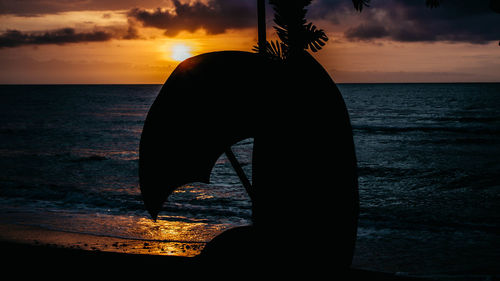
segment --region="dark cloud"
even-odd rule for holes
[[[459,42],[465,42],[481,44],[500,39],[500,15],[490,9],[490,0],[479,0],[473,1],[451,0],[443,1],[439,8],[427,8],[424,0],[409,0],[405,1],[391,0],[372,0],[370,7],[364,9],[361,14],[355,12],[351,0],[315,0],[309,8],[308,18],[312,21],[320,19],[327,20],[336,25],[343,26],[344,30],[344,36],[350,41],[362,41],[382,39],[404,42],[434,42],[438,41]],[[129,12],[129,16],[148,27],[154,27],[165,30],[167,36],[174,36],[183,30],[192,32],[203,27],[209,34],[222,33],[231,28],[237,28],[256,27],[254,1],[230,0],[210,0],[207,5],[197,2],[190,4],[182,3],[177,0],[173,0],[174,10],[158,10],[134,9]],[[269,20],[272,9],[268,9],[268,24],[273,25]],[[347,24],[340,19],[348,19]]]
[[[16,30],[9,30],[1,34],[0,35],[0,48],[24,46],[25,45],[35,45],[56,44],[60,45],[69,43],[92,42],[107,41],[112,39],[114,35],[111,33],[103,31],[77,32],[71,28],[58,29],[58,30],[43,32],[35,32],[29,33]]]
[[[381,38],[385,37],[389,35],[389,33],[387,29],[384,25],[380,24],[368,24],[364,23],[352,28],[350,28],[344,33],[347,38],[361,38],[365,40],[369,40]]]
[[[209,34],[217,34],[224,33],[227,29],[252,27],[256,26],[256,10],[253,1],[216,0],[212,0],[205,4],[199,2],[191,3],[182,3],[177,0],[171,0],[174,6],[174,10],[166,10],[162,9],[150,10],[136,8],[131,10],[128,15],[146,27],[153,27],[166,30],[166,36],[174,36],[183,30],[193,32],[200,29],[204,29]]]
[[[315,0],[309,8],[308,19],[313,22],[320,19],[329,21],[344,32],[345,38],[352,41],[365,41],[381,39],[405,42],[434,42],[438,41],[467,42],[481,44],[500,39],[500,14],[494,12],[489,8],[490,0],[445,0],[439,7],[431,9],[425,6],[425,0],[372,0],[369,7],[365,8],[362,13],[355,12],[351,0]],[[189,1],[169,0],[36,0],[11,1],[0,0],[0,14],[12,14],[26,16],[69,11],[78,11],[91,10],[96,11],[127,10],[129,19],[134,22],[121,38],[126,39],[138,39],[138,24],[147,27],[153,27],[164,30],[167,36],[174,36],[183,30],[193,32],[202,28],[209,34],[220,34],[229,29],[256,27],[256,0],[210,0],[202,2],[198,0]],[[0,35],[1,41],[14,41],[10,37],[26,37],[29,42],[38,40],[39,35],[21,33],[21,35],[9,31]],[[268,8],[268,26],[272,25],[272,10]],[[112,32],[111,37],[120,38]],[[105,36],[97,32],[96,36]]]
[[[390,0],[386,1],[372,1],[371,8],[365,9],[359,17],[361,22],[346,29],[344,33],[346,38],[353,41],[360,40],[371,40],[383,38],[395,41],[408,42],[433,42],[437,41],[462,42],[481,44],[500,39],[500,15],[489,9],[489,0],[463,1],[445,1],[437,8],[432,9],[425,7],[424,1],[401,1]]]
[[[11,14],[21,16],[40,16],[46,14],[51,14],[74,11],[98,11],[121,10],[128,10],[134,7],[138,7],[151,8],[158,7],[164,4],[166,0],[42,0],[0,0],[0,15]]]
[[[122,39],[128,40],[139,39],[143,39],[139,34],[139,32],[137,28],[134,23],[129,22],[129,24],[128,28],[126,32],[122,37]]]

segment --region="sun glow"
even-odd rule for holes
[[[176,44],[171,47],[171,58],[177,61],[182,61],[192,56],[190,47],[184,44]]]

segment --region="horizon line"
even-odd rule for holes
[[[0,86],[71,86],[86,85],[105,86],[119,85],[123,86],[128,85],[132,86],[134,85],[138,86],[141,85],[164,85],[164,83],[0,83]],[[500,81],[465,81],[456,82],[458,81],[450,82],[432,82],[334,82],[338,85],[345,84],[500,84]]]

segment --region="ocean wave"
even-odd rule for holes
[[[486,137],[488,136],[482,137],[477,136],[475,137],[463,137],[447,138],[443,138],[423,139],[413,140],[412,143],[425,145],[428,144],[446,145],[453,144],[460,145],[479,144],[490,145],[499,144],[500,140],[495,137]]]
[[[363,177],[368,176],[381,177],[385,177],[390,179],[399,180],[403,177],[409,177],[417,175],[426,174],[433,171],[428,169],[406,168],[386,167],[380,166],[382,167],[359,166],[357,170],[358,176]]]
[[[491,123],[500,122],[500,116],[490,117],[485,116],[471,117],[463,117],[458,116],[454,117],[441,117],[431,118],[430,120],[440,121],[449,122],[470,123]]]
[[[6,182],[0,182],[0,196],[6,205],[12,204],[15,205],[19,202],[26,206],[43,206],[47,208],[62,209],[68,208],[74,210],[79,210],[83,212],[104,211],[110,213],[120,214],[127,213],[142,213],[146,211],[140,194],[137,190],[133,192],[120,190],[106,189],[100,189],[94,190],[72,185],[42,184]],[[233,217],[245,219],[250,219],[251,213],[251,206],[249,202],[244,200],[233,200],[234,198],[214,198],[203,200],[192,198],[176,197],[178,198],[171,198],[164,206],[162,213],[167,214],[185,217],[194,217],[198,219],[205,219],[211,222],[215,222],[222,218],[228,218]]]
[[[462,231],[469,230],[480,231],[490,233],[498,233],[499,229],[499,225],[497,224],[484,222],[485,223],[477,223],[467,222],[449,219],[450,220],[444,220],[430,217],[414,216],[408,216],[404,217],[398,216],[391,216],[382,214],[366,213],[361,212],[359,220],[359,226],[360,232],[364,235],[368,235],[375,231],[396,231],[400,230],[415,231],[417,233],[422,230],[429,231],[438,231],[451,230]]]
[[[82,162],[99,161],[108,160],[108,158],[104,156],[98,155],[90,155],[92,156],[80,157],[70,160],[72,162]]]
[[[171,216],[169,217],[175,216],[168,220],[175,221],[183,221],[196,219],[197,222],[212,223],[219,223],[222,221],[228,220],[232,221],[236,220],[238,221],[245,220],[249,222],[251,221],[251,211],[246,212],[242,211],[238,211],[226,209],[227,210],[213,208],[209,209],[201,208],[177,208],[173,209],[167,207],[162,210],[162,213]],[[174,218],[179,216],[179,219]]]
[[[0,182],[0,197],[4,199],[9,199],[14,202],[21,200],[26,205],[44,205],[57,208],[68,207],[81,210],[98,209],[115,210],[119,212],[124,211],[130,211],[145,210],[139,194],[131,194],[117,190],[101,190],[98,192],[91,190],[83,189],[77,186],[67,185],[26,183]]]
[[[373,126],[357,125],[353,125],[353,131],[373,133],[390,134],[398,133],[415,132],[445,132],[458,133],[477,134],[481,134],[500,135],[500,128],[484,127],[450,127],[428,126],[410,126],[406,127],[386,126]]]
[[[495,188],[498,184],[497,175],[498,171],[494,169],[489,170],[473,171],[451,167],[438,169],[436,168],[411,168],[378,166],[380,167],[360,166],[357,168],[359,179],[374,177],[389,182],[399,182],[403,180],[407,183],[406,187],[408,191],[421,188],[431,188],[435,190],[450,190],[459,189],[474,190],[479,189],[484,190],[488,188]]]
[[[9,128],[0,128],[0,134],[11,135],[18,133],[21,130],[17,130]]]
[[[99,162],[107,160],[122,161],[138,161],[138,152],[132,151],[113,151],[97,150],[99,151],[85,152],[79,152],[81,151],[73,152],[67,152],[63,153],[55,152],[50,152],[38,153],[34,156],[47,157],[54,157],[60,160],[67,162],[77,163],[82,162]]]

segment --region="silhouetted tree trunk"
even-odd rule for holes
[[[263,53],[266,49],[266,27],[265,4],[265,0],[257,0],[258,20],[258,40],[259,52]]]

